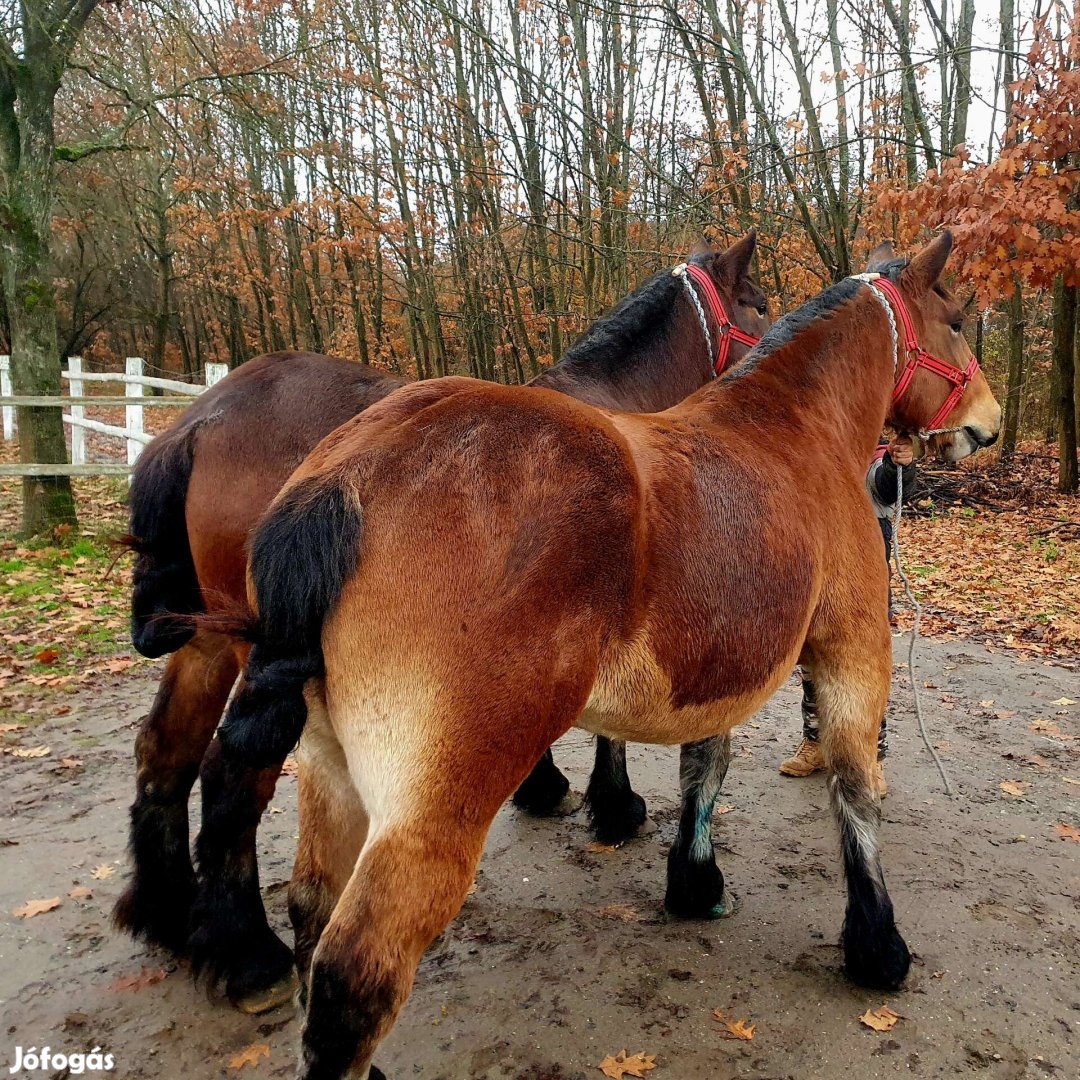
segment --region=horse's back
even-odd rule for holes
[[[324,436],[401,385],[400,381],[366,366],[332,357],[307,353],[278,353],[252,359],[202,395],[183,417],[188,432],[194,432],[192,469],[187,491],[185,516],[192,555],[204,593],[243,597],[246,537],[286,479]]]

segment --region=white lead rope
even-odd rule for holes
[[[909,639],[907,661],[919,734],[941,777],[946,795],[953,797],[953,788],[946,770],[931,741],[922,711],[915,664],[915,652],[922,612],[922,607],[913,590],[902,564],[900,545],[900,525],[902,513],[903,489],[903,467],[897,467],[897,495],[892,518],[892,551],[897,572],[904,587],[905,594],[915,613]],[[894,371],[900,364],[899,338],[894,311],[890,302],[879,289],[871,287],[871,292],[886,314],[892,338],[894,357]],[[961,430],[960,428],[944,428],[918,432],[919,438],[924,439],[933,435],[951,433]],[[854,275],[868,284],[878,275]]]

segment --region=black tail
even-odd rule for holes
[[[299,739],[306,719],[304,682],[323,673],[321,637],[325,619],[338,600],[343,585],[356,569],[362,532],[362,510],[354,494],[337,484],[313,477],[295,484],[272,508],[252,535],[249,568],[258,614],[258,626],[241,685],[218,732],[225,750],[258,769],[280,764]]]
[[[170,430],[150,444],[135,464],[129,494],[129,532],[122,541],[137,553],[133,574],[131,625],[133,645],[142,654],[153,659],[182,647],[195,632],[192,622],[169,618],[173,615],[190,615],[203,610],[203,601],[189,545],[184,506],[193,465],[196,425]]]

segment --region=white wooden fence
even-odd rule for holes
[[[56,397],[12,396],[10,356],[0,356],[0,404],[4,440],[14,439],[17,428],[15,411],[19,407],[66,407],[62,420],[71,428],[71,460],[69,464],[0,464],[0,476],[129,474],[143,447],[154,438],[145,432],[143,407],[186,407],[192,399],[229,374],[227,364],[205,364],[205,384],[199,385],[144,375],[142,357],[127,357],[124,373],[97,373],[84,371],[81,357],[70,357],[62,377],[67,385],[67,394]],[[125,441],[127,462],[88,462],[86,451],[86,431],[91,431]],[[123,427],[87,418],[86,409],[118,406],[125,408],[125,422]],[[123,383],[125,392],[123,397],[85,395],[85,383]],[[158,388],[178,396],[145,396],[146,387]]]

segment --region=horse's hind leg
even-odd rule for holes
[[[289,912],[295,935],[294,948],[302,1004],[306,1004],[312,955],[355,866],[367,834],[369,820],[350,776],[344,753],[329,724],[321,691],[307,693],[308,719],[297,754],[299,765],[299,843],[289,890]]]
[[[846,970],[855,983],[876,988],[895,989],[905,980],[910,964],[910,952],[895,926],[893,907],[883,877],[878,854],[878,834],[881,816],[875,776],[879,725],[887,704],[891,670],[891,648],[882,600],[882,627],[870,626],[854,637],[817,643],[812,655],[812,675],[817,693],[820,741],[829,773],[829,790],[840,830],[848,897],[842,936]]]
[[[594,832],[599,842],[607,844],[620,844],[640,834],[647,820],[646,804],[643,798],[633,791],[626,766],[626,742],[598,736],[593,770],[585,797]]]
[[[724,878],[716,862],[712,842],[712,816],[731,758],[731,736],[727,734],[681,746],[680,763],[680,782],[682,797],[680,821],[675,841],[669,851],[665,907],[668,912],[681,918],[719,918],[732,913],[731,903],[725,893]]]
[[[226,639],[213,635],[199,634],[170,657],[152,707],[135,740],[137,795],[131,810],[129,846],[133,862],[132,878],[114,908],[113,919],[118,926],[134,935],[179,951],[186,945],[190,912],[196,886],[189,849],[188,798],[201,761],[223,709],[239,665]]]
[[[259,821],[273,794],[282,764],[254,770],[225,752],[220,739],[213,740],[201,767],[202,825],[196,842],[198,889],[192,912],[189,946],[194,971],[216,983],[224,980],[227,997],[243,1011],[257,1013],[274,1007],[291,997],[294,988],[292,952],[269,926],[260,891],[256,845]]]

